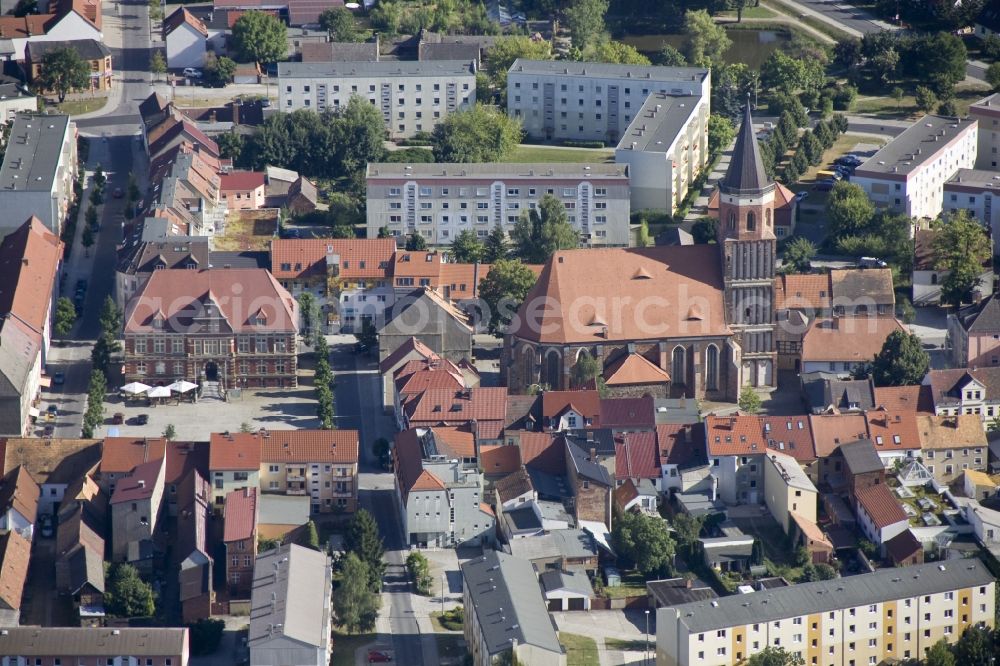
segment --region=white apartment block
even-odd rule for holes
[[[908,128],[860,166],[851,180],[862,187],[877,208],[883,208],[915,218],[935,218],[941,213],[944,184],[960,169],[972,169],[976,160],[978,136],[978,121],[969,118],[961,119],[928,114]]]
[[[978,220],[990,230],[994,245],[994,255],[1000,255],[1000,192],[1000,170],[960,169],[952,178],[945,183],[943,190],[943,211],[967,210],[971,217]],[[986,133],[980,130],[980,134]]]
[[[968,113],[970,118],[978,121],[978,149],[975,164],[975,169],[998,169],[1000,164],[1000,93],[995,93],[971,105]]]
[[[309,108],[320,112],[346,106],[355,94],[381,109],[390,138],[407,138],[421,131],[428,132],[450,113],[471,107],[476,101],[475,65],[471,62],[447,60],[441,61],[322,62],[284,62],[278,64],[279,107],[283,112]]]
[[[663,210],[673,214],[686,195],[690,184],[706,164],[708,151],[707,135],[710,110],[708,96],[673,94],[656,92],[649,95],[627,129],[616,149],[615,162],[629,165],[631,193],[631,205],[634,210],[650,209]]]
[[[625,65],[586,62],[518,60],[509,68],[507,96],[508,115],[519,118],[528,136],[536,139],[601,141],[616,146],[651,93],[697,96],[709,100],[711,79],[710,71],[702,68]]]
[[[967,626],[979,625],[994,626],[995,580],[980,559],[972,558],[881,570],[871,573],[661,608],[656,611],[656,666],[728,666],[743,663],[768,646],[780,647],[802,658],[806,666],[862,666],[922,659],[929,648],[942,638],[954,644]]]
[[[599,163],[591,164],[546,163],[526,164],[420,164],[372,163],[367,166],[367,229],[369,238],[376,237],[380,228],[387,227],[394,237],[420,233],[430,245],[449,245],[462,230],[471,229],[483,240],[498,223],[509,233],[523,212],[535,208],[543,195],[550,194],[563,201],[569,222],[580,232],[583,245],[606,247],[627,247],[630,243],[629,223],[630,209],[629,169],[624,165]]]

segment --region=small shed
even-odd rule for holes
[[[237,84],[257,84],[261,82],[262,71],[257,63],[239,63],[235,71],[233,81]]]
[[[540,580],[549,611],[571,611],[576,610],[589,611],[591,606],[591,599],[594,594],[591,584],[586,574],[581,571],[568,571],[553,570],[545,572],[540,576]]]

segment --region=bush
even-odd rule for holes
[[[434,163],[434,156],[432,151],[426,148],[418,147],[408,147],[403,149],[394,151],[389,151],[385,159],[386,163]]]
[[[585,148],[593,148],[598,149],[607,147],[603,141],[570,140],[564,140],[561,145],[566,147]]]
[[[413,551],[406,557],[406,566],[414,583],[417,594],[425,596],[429,595],[432,582],[432,577],[430,573],[429,563],[424,555],[418,551]]]
[[[450,610],[444,611],[439,617],[439,623],[446,629],[450,631],[462,631],[464,626],[464,610],[462,606],[458,606]]]
[[[217,619],[202,619],[193,624],[189,625],[189,643],[191,655],[209,655],[215,652],[221,640],[225,627],[225,622]]]
[[[855,103],[858,93],[857,88],[851,85],[845,85],[837,88],[832,97],[834,110],[845,111],[850,111]]]

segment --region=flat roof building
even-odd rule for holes
[[[960,119],[935,115],[926,115],[892,140],[856,169],[852,181],[861,186],[876,206],[917,218],[936,218],[942,211],[943,184],[954,175],[959,168],[971,169],[975,164],[977,152],[978,121],[971,118]]]
[[[977,154],[975,164],[975,169],[997,169],[1000,162],[1000,112],[1000,93],[994,93],[971,105],[968,112],[970,118],[978,121],[979,130]]]
[[[507,115],[519,118],[526,133],[532,138],[600,141],[616,146],[651,93],[657,92],[675,95],[692,95],[709,99],[711,72],[704,68],[625,65],[587,62],[550,61],[517,59],[508,71]]]
[[[422,131],[429,132],[450,113],[469,108],[476,102],[476,67],[472,61],[437,60],[433,61],[412,61],[284,62],[278,64],[279,110],[291,112],[298,109],[333,110],[347,105],[351,97],[356,95],[378,107],[382,113],[390,138],[405,138]]]
[[[546,193],[556,197],[565,205],[569,223],[579,231],[584,245],[628,247],[630,217],[629,169],[627,165],[602,163],[584,164],[549,163],[525,164],[422,164],[372,163],[367,166],[367,236],[373,239],[384,226],[393,236],[422,235],[430,245],[449,245],[462,230],[472,230],[483,240],[497,224],[509,233],[522,213],[534,208]]]
[[[985,565],[976,558],[898,568],[887,568],[871,573],[718,598],[657,609],[657,666],[726,666],[740,663],[769,646],[784,648],[808,663],[846,663],[848,654],[858,664],[924,658],[926,651],[941,638],[954,643],[966,627],[977,625],[994,626],[995,580]]]
[[[1000,172],[995,167],[997,155],[993,154],[990,158],[994,165],[993,170],[983,169],[959,169],[943,186],[943,211],[948,212],[967,210],[970,216],[978,220],[990,230],[994,247],[994,255],[1000,254],[1000,193]],[[980,135],[997,133],[980,129]],[[1000,119],[1000,97],[998,97],[997,110]],[[981,161],[977,157],[977,165]]]

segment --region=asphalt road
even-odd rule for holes
[[[411,596],[412,590],[403,565],[406,553],[398,507],[395,499],[393,475],[383,470],[373,452],[372,443],[379,437],[392,438],[394,430],[391,420],[382,413],[381,384],[374,358],[354,355],[353,344],[331,344],[331,364],[335,377],[335,394],[338,428],[359,429],[361,446],[359,469],[359,501],[375,518],[384,542],[388,567],[382,584],[389,606],[381,610],[383,617],[388,616],[392,644],[397,661],[415,666],[433,666],[438,662],[433,640],[423,641],[415,619]]]

